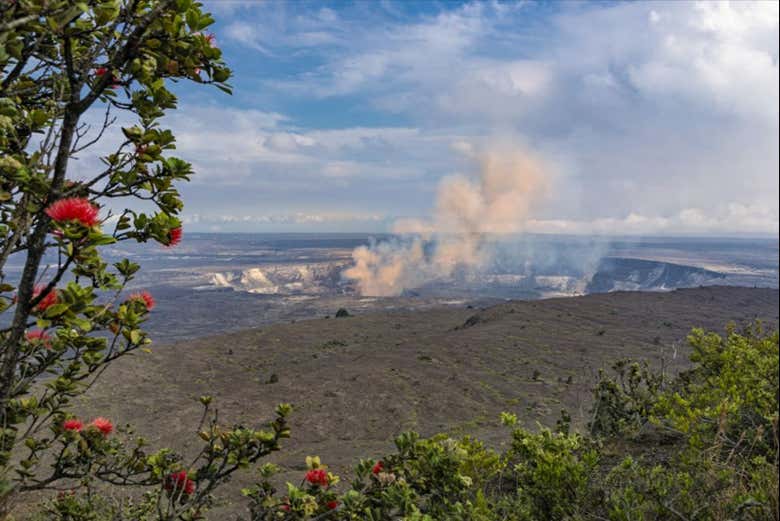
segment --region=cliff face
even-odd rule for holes
[[[601,260],[596,272],[586,287],[586,293],[602,293],[620,290],[669,290],[711,284],[725,278],[725,274],[701,268],[656,261],[637,259],[608,257]]]
[[[346,268],[346,262],[320,262],[318,263],[298,263],[262,265],[257,267],[231,271],[215,272],[209,275],[208,282],[211,286],[221,287],[258,294],[277,295],[294,295],[301,294],[314,295],[340,293],[343,285],[341,273]]]
[[[560,272],[550,271],[522,273],[468,273],[442,280],[435,281],[406,293],[424,295],[437,295],[446,294],[468,296],[476,293],[499,298],[533,298],[607,292],[619,290],[666,290],[712,284],[725,279],[724,274],[702,268],[659,261],[612,257],[608,257],[601,260],[592,276],[563,268]],[[271,264],[240,270],[210,273],[207,283],[211,286],[264,295],[333,295],[355,292],[355,288],[341,276],[347,264],[343,262],[318,262],[320,263]]]

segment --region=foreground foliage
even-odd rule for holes
[[[140,266],[124,259],[109,265],[100,253],[103,247],[123,241],[154,242],[173,248],[182,238],[178,183],[190,180],[192,165],[170,154],[175,148],[174,134],[160,126],[160,119],[178,103],[170,84],[184,80],[229,91],[230,70],[224,65],[213,35],[204,31],[215,21],[194,0],[3,0],[0,4],[0,520],[31,492],[70,489],[90,492],[99,482],[117,487],[151,487],[158,490],[154,505],[160,519],[191,518],[209,505],[212,491],[235,471],[276,450],[279,440],[287,435],[284,405],[266,430],[219,426],[207,408],[204,418],[203,449],[196,460],[186,464],[170,450],[149,451],[142,438],[121,442],[110,419],[99,417],[87,422],[73,416],[71,405],[117,358],[146,349],[151,341],[142,327],[155,303],[149,292],[127,290]],[[52,508],[54,513],[72,519],[90,519],[77,495],[66,494]],[[99,157],[101,165],[74,172],[75,159]],[[111,133],[118,144],[95,153],[93,147]]]

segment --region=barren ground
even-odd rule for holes
[[[392,437],[409,428],[426,435],[442,432],[476,435],[497,446],[508,437],[497,421],[500,411],[516,412],[526,426],[552,425],[565,407],[580,427],[586,422],[591,388],[598,370],[623,357],[643,358],[657,364],[662,356],[673,371],[685,366],[689,351],[683,339],[693,326],[722,331],[728,320],[743,323],[760,317],[772,329],[778,324],[778,290],[728,287],[710,287],[661,293],[628,292],[536,301],[512,301],[483,310],[450,308],[412,312],[384,313],[286,323],[174,344],[154,346],[153,352],[119,360],[78,405],[85,416],[107,415],[118,423],[131,423],[151,440],[189,454],[199,443],[194,433],[201,413],[199,395],[212,394],[223,422],[255,425],[272,418],[275,404],[289,401],[296,407],[292,420],[292,440],[272,459],[284,467],[283,478],[299,481],[306,454],[318,455],[345,478],[357,458],[377,456],[390,449]],[[241,476],[224,498],[227,510],[238,508],[238,488],[249,480]]]

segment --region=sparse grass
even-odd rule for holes
[[[341,347],[345,347],[349,344],[343,341],[334,339],[335,340],[330,340],[322,344],[320,347],[321,350],[330,350],[335,349]]]
[[[763,316],[769,328],[777,325],[778,291],[735,288],[713,288],[663,294],[613,294],[561,300],[504,304],[486,311],[497,318],[455,332],[452,325],[461,324],[476,311],[451,309],[409,312],[362,314],[343,320],[311,320],[192,341],[171,346],[156,346],[152,354],[122,360],[110,369],[79,408],[82,415],[92,417],[96,411],[109,411],[117,423],[132,422],[142,434],[159,433],[149,440],[155,446],[166,445],[187,452],[180,444],[182,426],[197,425],[197,414],[191,406],[201,394],[215,394],[222,418],[227,423],[272,409],[279,402],[294,396],[293,437],[277,461],[285,465],[300,462],[306,454],[318,454],[342,475],[359,457],[368,457],[390,447],[392,438],[407,427],[429,434],[463,427],[485,439],[495,439],[502,429],[491,420],[510,407],[527,423],[554,426],[560,408],[567,408],[575,418],[574,428],[583,428],[584,416],[575,412],[587,407],[597,368],[609,366],[615,359],[624,357],[647,358],[656,365],[662,351],[649,340],[658,334],[658,324],[675,322],[662,333],[667,342],[686,337],[689,323],[717,329],[737,315]],[[165,396],[155,409],[122,397],[137,395]],[[667,370],[674,372],[687,367],[685,347],[675,360],[667,359]],[[657,315],[647,317],[647,303],[662,299],[663,305],[652,306]],[[219,354],[230,344],[235,353],[225,362]],[[716,291],[723,297],[709,303],[701,296]],[[265,383],[272,372],[280,378],[273,386]],[[325,390],[338,390],[339,399],[325,397]],[[351,443],[326,441],[350,435]],[[540,382],[531,380],[534,367],[539,373]],[[594,338],[599,327],[609,333]],[[436,363],[417,358],[429,355]],[[237,489],[247,482],[237,479]],[[516,313],[501,312],[512,307]]]

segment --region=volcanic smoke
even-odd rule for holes
[[[438,188],[433,217],[427,220],[408,219],[396,221],[393,231],[399,238],[356,248],[352,255],[355,264],[343,272],[346,278],[354,281],[363,296],[398,296],[405,291],[435,280],[449,277],[458,269],[479,270],[491,261],[491,242],[502,235],[524,232],[530,213],[547,191],[550,176],[542,161],[526,150],[516,147],[494,146],[474,153],[472,147],[461,147],[476,166],[473,175],[454,175],[443,178]]]

